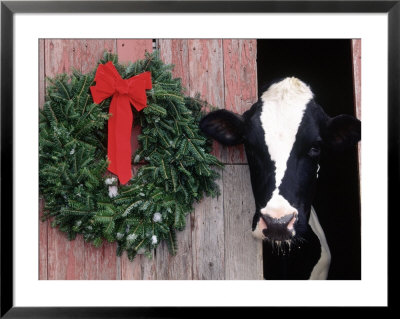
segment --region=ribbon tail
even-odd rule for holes
[[[108,156],[110,163],[108,169],[113,173],[118,176],[121,184],[125,184],[132,178],[131,165],[131,145],[130,141],[133,117],[128,97],[119,95],[113,97],[110,108],[110,112],[113,115],[109,118],[108,127],[109,136],[108,139]]]

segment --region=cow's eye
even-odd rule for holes
[[[321,151],[319,146],[315,145],[313,145],[310,149],[308,153],[309,156],[314,158],[319,156],[320,155],[320,151]]]

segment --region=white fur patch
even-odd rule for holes
[[[261,97],[263,104],[261,115],[261,123],[265,133],[265,141],[269,151],[271,158],[275,163],[276,170],[275,173],[275,184],[276,190],[280,185],[285,173],[289,156],[295,141],[298,129],[308,102],[314,97],[309,87],[297,78],[291,77],[272,85],[267,91],[263,93]]]
[[[330,265],[331,257],[330,251],[327,242],[324,232],[320,224],[317,216],[315,211],[313,207],[311,207],[311,212],[309,220],[309,224],[313,231],[317,236],[320,242],[321,246],[321,256],[319,260],[313,269],[309,279],[312,280],[324,280],[327,278]]]
[[[278,194],[278,189],[275,189],[271,198],[268,203],[266,207],[261,209],[261,214],[266,215],[266,214],[273,218],[279,219],[280,218],[289,214],[293,214],[294,212],[297,216],[298,212],[297,209],[296,209],[292,206],[290,204],[284,197]]]

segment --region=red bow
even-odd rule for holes
[[[121,184],[126,184],[130,179],[132,175],[131,170],[131,146],[130,141],[133,118],[132,111],[130,105],[131,104],[139,111],[146,107],[147,102],[146,89],[151,89],[152,87],[150,72],[145,72],[128,79],[122,79],[112,62],[110,61],[105,64],[99,65],[95,76],[96,85],[90,87],[94,102],[98,104],[108,97],[112,96],[109,112],[111,116],[108,121],[108,158],[110,162],[108,169],[113,173],[118,176]]]

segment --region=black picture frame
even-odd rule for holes
[[[141,318],[167,318],[188,317],[215,314],[217,310],[225,316],[231,315],[227,309],[193,309],[170,307],[172,308],[90,307],[38,307],[32,308],[14,307],[13,300],[13,173],[13,28],[14,13],[109,13],[132,12],[188,13],[197,12],[238,12],[255,13],[259,12],[280,13],[300,12],[307,13],[388,13],[388,159],[388,197],[389,211],[393,208],[399,186],[399,131],[398,127],[400,94],[400,51],[400,1],[1,1],[1,221],[1,291],[0,318]],[[251,316],[250,311],[260,311],[260,308],[246,309],[246,317]],[[388,304],[390,309],[391,303],[389,297]],[[231,309],[237,315],[237,309]]]

